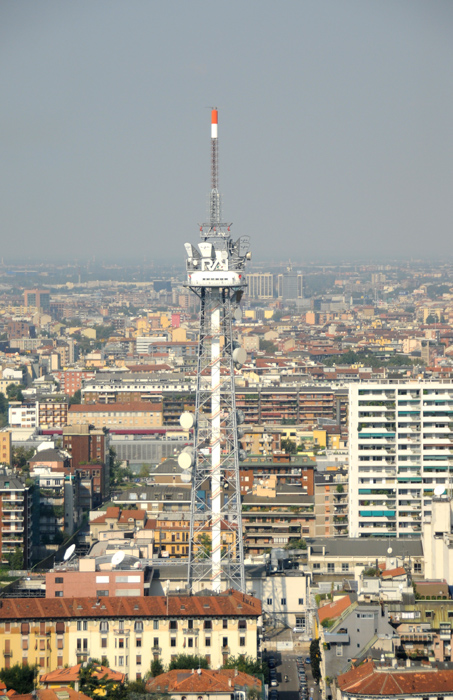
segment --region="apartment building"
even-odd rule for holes
[[[38,405],[36,402],[24,403],[17,401],[12,401],[9,403],[8,414],[8,421],[11,428],[36,428],[38,424]]]
[[[81,390],[83,385],[83,382],[94,378],[96,373],[93,371],[78,369],[67,369],[53,372],[53,375],[60,385],[60,390],[69,396],[73,396],[75,392]]]
[[[66,426],[68,421],[68,405],[67,400],[60,397],[39,401],[38,406],[38,425],[43,428],[60,427]]]
[[[5,469],[0,469],[0,540],[1,564],[8,564],[8,558],[19,548],[23,553],[24,569],[30,565],[32,553],[32,501],[29,487],[17,476]]]
[[[107,428],[111,429],[116,428],[122,429],[133,428],[141,428],[146,429],[162,427],[162,403],[157,404],[146,402],[132,402],[127,404],[91,404],[87,405],[81,404],[74,404],[69,407],[67,421],[70,426],[87,423],[91,424],[98,429]]]
[[[49,311],[50,307],[50,294],[49,290],[32,289],[30,290],[24,290],[24,303],[25,307],[32,307],[40,309],[44,311]]]
[[[348,478],[346,469],[338,469],[334,471],[316,472],[314,476],[315,516],[315,537],[337,537],[341,536],[346,537],[348,534]]]
[[[152,660],[159,659],[166,666],[179,652],[202,654],[213,668],[220,667],[229,657],[245,653],[253,657],[257,655],[257,628],[262,614],[261,601],[253,597],[232,590],[216,596],[185,596],[175,595],[138,597],[134,596],[105,597],[4,599],[0,608],[0,664],[27,663],[48,670],[85,662],[89,658],[108,659],[110,668],[127,674],[129,679],[137,679],[148,673]]]
[[[453,466],[453,383],[411,381],[407,382],[351,385],[349,389],[350,433],[349,456],[349,530],[352,537],[420,537],[423,519],[432,515],[432,496],[450,489],[450,471]]]

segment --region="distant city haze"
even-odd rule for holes
[[[225,220],[233,222],[232,235],[250,234],[255,261],[417,258],[451,259],[453,208],[453,3],[438,1],[305,1],[233,0],[227,3],[201,1],[107,0],[68,2],[22,0],[2,3],[0,9],[0,178],[0,225],[3,261],[65,260],[128,261],[185,261],[184,241],[196,241],[199,222],[206,220],[210,177],[210,107],[219,108],[220,185]]]

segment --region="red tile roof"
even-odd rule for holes
[[[59,620],[73,618],[89,618],[94,619],[105,618],[180,617],[256,617],[261,615],[261,601],[254,597],[242,594],[234,589],[216,596],[169,596],[168,603],[166,596],[147,596],[91,597],[47,599],[48,598],[10,598],[0,600],[0,620],[25,620],[38,619]]]
[[[343,692],[352,693],[358,696],[362,695],[371,696],[383,696],[388,697],[394,695],[402,696],[414,694],[419,695],[447,694],[453,692],[453,670],[428,669],[424,670],[418,669],[395,670],[387,668],[376,668],[373,661],[369,660],[359,666],[338,677],[338,686]]]
[[[56,693],[63,693],[67,694],[69,700],[92,700],[88,696],[69,687],[57,687],[52,689],[37,689],[36,696],[31,693],[22,695],[16,694],[14,696],[14,700],[61,700]]]
[[[56,683],[63,685],[78,681],[82,664],[78,664],[72,667],[60,669],[51,672],[45,673],[40,676],[39,681],[41,684]],[[110,669],[110,668],[103,666],[96,666],[93,670],[93,674],[96,678],[100,679],[106,676],[108,680],[116,681],[122,683],[125,681],[125,674]]]
[[[393,578],[406,575],[406,570],[402,567],[398,567],[398,568],[387,570],[383,570],[382,573],[382,578]]]
[[[200,669],[200,671],[184,670],[177,670],[175,669],[151,679],[147,682],[146,689],[148,693],[165,691],[169,693],[211,693],[215,692],[234,693],[234,686],[246,687],[247,686],[261,689],[261,681],[258,679],[244,672],[238,672],[234,669],[212,670]]]
[[[325,605],[318,609],[318,618],[320,622],[327,619],[334,619],[340,616],[351,604],[351,600],[348,595],[332,603]]]

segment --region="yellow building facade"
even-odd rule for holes
[[[31,599],[4,599],[0,611],[0,664],[7,668],[17,663],[35,664],[41,669],[48,671],[87,661],[89,657],[108,661],[110,668],[124,673],[132,680],[141,678],[149,671],[152,660],[157,659],[167,666],[173,657],[181,653],[205,655],[211,668],[218,668],[231,656],[246,654],[255,658],[257,653],[257,629],[261,616],[261,601],[251,596],[231,590],[224,594],[213,596],[170,596]]]

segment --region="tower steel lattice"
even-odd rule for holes
[[[244,265],[251,257],[249,236],[243,236],[233,242],[230,233],[230,224],[221,222],[221,201],[218,189],[218,113],[216,109],[211,112],[211,187],[209,213],[209,222],[200,226],[201,243],[196,247],[186,242],[188,280],[187,285],[200,299],[196,398],[194,414],[182,414],[181,423],[184,427],[193,427],[193,447],[182,452],[178,460],[192,485],[191,496],[188,589],[194,593],[200,581],[210,580],[213,592],[220,592],[223,584],[245,592],[244,558],[241,508],[239,463],[245,456],[239,444],[240,435],[238,426],[244,419],[243,412],[236,409],[234,374],[235,368],[245,361],[246,353],[233,339],[233,319],[240,317],[239,305],[245,286]]]

